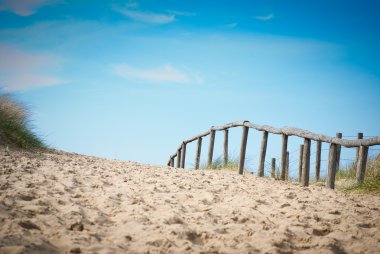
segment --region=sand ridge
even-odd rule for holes
[[[230,171],[186,170],[105,159],[61,152],[38,154],[1,151],[0,156],[0,253],[378,253],[380,244],[380,197],[342,193],[319,186],[304,188],[295,183],[277,181],[248,174],[242,175]]]

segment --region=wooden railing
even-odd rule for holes
[[[363,139],[362,133],[358,133],[358,140],[350,140],[342,139],[342,133],[337,133],[336,137],[332,137],[316,134],[309,131],[296,128],[284,127],[286,128],[275,128],[270,126],[253,124],[248,121],[239,121],[216,127],[212,126],[210,130],[183,141],[177,150],[175,154],[171,155],[168,162],[168,166],[183,168],[185,167],[186,154],[186,145],[191,142],[197,140],[197,144],[195,156],[195,169],[199,169],[199,166],[203,137],[210,136],[207,160],[207,167],[212,166],[215,137],[215,131],[224,131],[223,156],[223,162],[226,166],[228,159],[228,132],[230,128],[239,127],[243,128],[240,151],[238,169],[239,174],[243,174],[247,142],[248,132],[249,128],[257,130],[262,132],[261,150],[259,160],[258,176],[264,176],[264,165],[267,147],[268,133],[282,135],[281,157],[280,170],[280,179],[285,180],[287,176],[287,172],[289,161],[289,154],[287,150],[288,140],[288,136],[297,136],[304,139],[304,144],[300,146],[299,173],[299,177],[303,186],[309,186],[310,164],[310,154],[311,140],[317,141],[316,152],[316,174],[317,180],[319,180],[321,155],[321,142],[330,143],[328,165],[328,173],[326,183],[326,187],[334,189],[336,172],[339,166],[341,146],[348,147],[356,147],[356,167],[357,165],[356,176],[357,182],[361,182],[364,180],[369,146],[380,145],[380,136],[367,139]],[[271,167],[272,173],[275,169],[275,159],[272,159]]]

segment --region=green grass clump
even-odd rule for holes
[[[343,180],[356,179],[356,164],[354,163],[349,163],[351,164],[347,164],[343,167],[339,168],[339,169],[336,173],[335,179],[338,180]]]
[[[30,113],[25,106],[18,102],[17,102],[8,95],[0,95],[0,145],[14,148],[18,148],[31,150],[36,149],[46,149],[47,147],[43,142],[32,130],[30,123]]]
[[[203,162],[200,167],[201,169],[205,169],[224,170],[232,170],[230,171],[237,170],[238,168],[239,162],[239,158],[237,157],[229,157],[226,165],[224,164],[222,156],[220,156],[213,160],[212,164],[208,167],[207,168],[207,163]]]
[[[353,191],[363,193],[376,194],[380,194],[380,155],[376,159],[372,158],[368,159],[367,162],[366,172],[364,180],[362,183],[356,183],[356,164],[353,164],[345,168],[341,169],[337,172],[336,179],[339,180],[347,180],[353,182],[347,186],[343,186],[341,189],[345,191]]]
[[[280,168],[278,165],[276,168],[275,166],[275,171],[271,171],[271,178],[274,178],[275,180],[279,180],[281,179],[281,175]]]

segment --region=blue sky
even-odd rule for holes
[[[158,164],[164,164],[182,140],[206,130],[211,126],[241,120],[278,127],[293,126],[328,135],[334,135],[338,130],[349,137],[361,130],[366,135],[380,135],[380,119],[378,115],[380,105],[380,1],[299,1],[295,0],[267,1],[94,1],[46,0],[20,1],[0,0],[0,86],[4,92],[9,92],[32,108],[35,128],[51,146],[63,150],[98,156]],[[248,139],[253,147],[260,143],[258,132]],[[279,149],[271,148],[274,158]],[[294,147],[303,141],[295,139]]]

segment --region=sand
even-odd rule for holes
[[[322,186],[301,187],[296,183],[276,181],[268,178],[259,178],[250,174],[240,175],[230,171],[194,171],[97,158],[62,152],[39,154],[0,151],[0,253],[380,253],[380,197],[347,193],[327,189]]]

